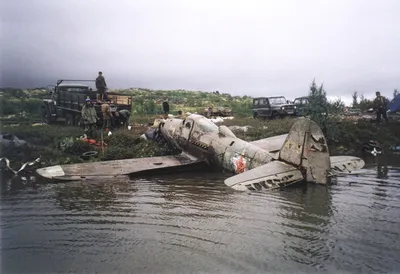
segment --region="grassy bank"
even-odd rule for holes
[[[337,119],[332,119],[327,121],[327,128],[326,136],[330,150],[332,155],[345,154],[352,154],[359,155],[362,151],[363,144],[370,140],[374,140],[380,143],[387,152],[389,152],[389,147],[400,145],[400,122],[393,121],[390,125],[383,124],[379,125],[375,123],[365,122],[356,122],[348,120],[341,121]],[[247,130],[232,128],[237,137],[247,141],[252,141],[260,139],[288,133],[295,120],[290,118],[275,120],[262,120],[250,118],[238,118],[231,120],[226,120],[222,123],[228,126],[248,126]]]
[[[98,161],[157,156],[173,154],[177,152],[164,145],[149,141],[138,140],[139,136],[147,130],[146,124],[153,121],[154,116],[146,116],[135,119],[141,123],[136,123],[132,130],[123,129],[115,131],[111,136],[104,137],[105,147],[93,145],[79,139],[84,133],[81,128],[75,127],[53,126],[32,126],[27,124],[18,126],[1,126],[1,132],[14,134],[19,138],[28,142],[29,146],[21,148],[1,146],[1,157],[8,157],[17,167],[20,163],[32,160],[41,155],[45,166],[50,165],[87,162],[88,161]],[[330,129],[327,133],[328,144],[332,155],[345,154],[359,155],[362,151],[362,145],[372,139],[381,143],[386,150],[391,146],[400,145],[400,126],[399,122],[386,125],[378,125],[371,123],[356,123],[349,121],[330,121]],[[244,117],[237,117],[232,120],[225,120],[222,124],[229,126],[238,126],[231,130],[240,138],[247,141],[251,141],[278,135],[288,133],[295,119],[262,120]],[[89,151],[97,151],[99,156],[84,160],[80,155]],[[100,137],[100,132],[96,135]]]
[[[175,152],[164,145],[137,139],[147,129],[144,127],[136,127],[131,131],[124,129],[116,131],[110,136],[104,136],[104,145],[91,144],[81,139],[84,133],[81,128],[75,127],[51,126],[26,126],[2,126],[1,129],[2,134],[8,133],[16,135],[20,139],[27,141],[28,145],[20,147],[2,145],[0,149],[1,153],[0,157],[7,157],[11,162],[17,166],[24,162],[32,160],[40,156],[44,166],[60,164],[78,163],[94,161],[99,161],[145,157],[149,157],[173,154]],[[96,157],[89,159],[83,159],[80,155],[90,151],[95,151],[99,153]],[[102,138],[96,138],[99,142]],[[101,136],[99,131],[97,136]]]
[[[22,148],[0,147],[1,156],[17,162],[25,162],[33,159],[41,155],[45,165],[76,163],[87,161],[98,161],[167,155],[176,152],[166,146],[147,141],[138,142],[138,137],[146,131],[147,124],[162,116],[162,102],[168,99],[170,106],[170,113],[176,114],[178,110],[202,113],[205,107],[229,107],[236,118],[222,122],[228,126],[246,126],[247,130],[232,129],[239,138],[250,141],[288,133],[294,121],[293,119],[266,120],[252,119],[251,107],[252,98],[248,96],[235,96],[213,92],[174,90],[167,91],[144,89],[136,89],[114,90],[116,92],[132,95],[133,99],[131,122],[136,125],[132,131],[124,130],[115,131],[111,137],[104,137],[105,147],[91,145],[78,138],[85,132],[80,128],[73,128],[53,125],[49,126],[30,126],[34,123],[40,121],[40,107],[42,103],[42,99],[48,96],[45,89],[24,90],[12,89],[0,89],[1,119],[1,133],[11,133],[28,142],[30,146]],[[341,121],[337,118],[329,118],[321,113],[327,113],[336,117],[343,113],[344,104],[340,100],[333,102],[328,102],[324,88],[313,81],[309,88],[311,118],[324,129],[332,155],[345,154],[359,155],[362,150],[363,144],[371,140],[381,143],[384,149],[400,145],[400,125],[397,121],[387,125],[378,125],[366,122]],[[98,156],[85,161],[80,155],[89,151],[98,151]]]

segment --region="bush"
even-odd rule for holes
[[[32,114],[40,114],[41,110],[41,107],[43,104],[42,100],[34,98],[23,99],[19,99],[13,98],[9,96],[4,96],[0,97],[0,104],[1,106],[0,115],[5,115],[18,114],[24,111],[27,113]]]

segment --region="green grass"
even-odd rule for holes
[[[1,148],[1,155],[20,161],[30,160],[41,154],[47,164],[61,164],[77,162],[83,162],[79,155],[89,150],[96,150],[100,152],[98,158],[92,160],[101,160],[122,159],[136,157],[149,157],[176,153],[169,148],[152,142],[137,142],[137,138],[145,132],[149,123],[153,123],[155,119],[162,118],[162,101],[168,99],[170,106],[170,113],[176,115],[178,111],[203,114],[204,108],[213,107],[227,107],[231,109],[235,118],[231,120],[224,120],[224,125],[250,126],[247,131],[235,131],[236,136],[246,141],[250,141],[288,133],[295,120],[289,118],[274,120],[252,119],[251,104],[252,98],[248,96],[235,96],[196,91],[174,90],[165,91],[161,90],[137,89],[115,90],[117,92],[132,95],[133,99],[132,113],[130,120],[134,126],[131,131],[123,130],[115,131],[111,137],[106,137],[105,141],[108,145],[104,155],[100,148],[88,145],[76,139],[83,134],[82,128],[59,126],[55,125],[34,127],[30,125],[40,120],[39,112],[42,100],[48,94],[42,89],[27,90],[11,89],[0,89],[0,97],[2,105],[1,132],[7,132],[12,133],[32,144],[32,146],[18,154],[6,148]],[[361,123],[355,124],[350,121],[339,122],[332,119],[327,119],[319,122],[326,127],[326,134],[332,155],[350,151],[359,151],[364,143],[372,139],[379,141],[386,147],[394,145],[400,145],[400,123],[379,126],[369,123]],[[325,96],[325,91],[320,87],[314,86],[320,93],[321,98]],[[27,111],[26,117],[19,116],[21,111]],[[5,126],[11,124],[20,124],[15,127]]]

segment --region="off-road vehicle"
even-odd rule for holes
[[[295,115],[294,109],[294,105],[290,103],[284,96],[276,96],[272,97],[262,97],[254,98],[252,106],[253,114],[253,118],[265,118],[274,119],[276,118]]]
[[[305,96],[301,97],[295,98],[294,103],[294,107],[296,116],[305,116],[309,115],[309,100],[308,96]]]

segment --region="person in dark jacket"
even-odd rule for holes
[[[167,100],[165,101],[164,101],[162,105],[163,105],[163,108],[164,114],[168,115],[169,111],[169,104]]]
[[[96,79],[96,87],[100,94],[100,98],[102,102],[105,98],[105,94],[107,87],[104,76],[103,76],[101,71],[98,72],[98,77]]]
[[[388,122],[387,111],[387,107],[388,101],[385,97],[381,95],[379,91],[376,92],[376,97],[373,102],[374,104],[374,110],[376,111],[377,119],[377,123],[380,123],[381,121],[381,115],[387,124]]]

